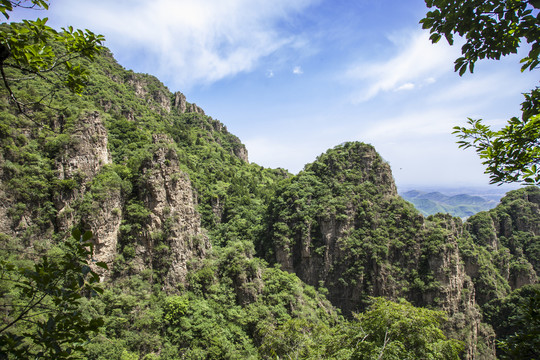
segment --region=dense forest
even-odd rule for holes
[[[89,70],[88,84],[82,97],[60,88],[51,93],[47,83],[39,78],[11,84],[21,100],[46,98],[20,113],[10,102],[8,92],[2,87],[0,102],[0,313],[0,358],[168,359],[451,359],[538,358],[540,288],[537,283],[540,258],[540,188],[528,187],[508,193],[494,209],[473,215],[466,221],[444,214],[425,217],[398,195],[390,168],[372,146],[358,142],[347,142],[325,152],[295,176],[282,169],[268,169],[249,162],[246,147],[226,127],[178,92],[172,94],[157,78],[123,69],[106,50],[93,62],[85,63]],[[81,247],[77,239],[82,238],[93,246]]]

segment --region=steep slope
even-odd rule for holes
[[[359,342],[369,348],[359,334],[362,323],[350,314],[388,303],[370,298],[380,296],[394,300],[406,298],[414,305],[443,310],[451,320],[445,323],[445,334],[465,341],[467,358],[493,358],[494,331],[482,320],[481,308],[497,330],[501,316],[491,305],[510,296],[512,290],[537,281],[538,261],[538,188],[512,193],[495,210],[477,215],[464,225],[461,220],[444,214],[425,218],[398,195],[389,166],[370,145],[348,142],[324,153],[295,177],[281,169],[267,169],[249,163],[245,146],[221,124],[178,92],[172,93],[154,77],[125,70],[107,53],[89,66],[92,72],[84,98],[59,91],[48,105],[35,106],[30,119],[16,114],[5,96],[0,98],[0,260],[22,254],[16,261],[39,261],[40,255],[61,253],[64,238],[74,226],[93,230],[95,247],[93,262],[104,261],[110,271],[99,270],[107,290],[101,298],[81,299],[81,310],[89,317],[103,315],[106,325],[88,345],[90,359],[153,358],[270,358],[274,357],[331,358],[337,353],[353,355]],[[40,81],[16,85],[19,92],[29,88],[40,98]],[[425,312],[436,328],[443,324],[444,314]],[[372,349],[373,353],[382,353],[386,343],[385,336]],[[434,339],[448,345],[450,354],[456,350],[441,333]],[[0,293],[17,296],[1,281]],[[399,308],[413,309],[401,300]],[[341,348],[341,339],[352,348]],[[338,316],[338,307],[348,319]]]
[[[106,53],[94,63],[87,64],[93,73],[85,97],[79,97],[60,91],[50,100],[49,106],[39,106],[29,118],[16,116],[6,99],[2,99],[3,120],[0,136],[1,141],[0,232],[12,239],[20,239],[26,246],[46,249],[67,235],[72,226],[87,228],[94,230],[95,261],[105,261],[113,271],[106,276],[127,274],[152,269],[168,283],[184,283],[188,264],[192,259],[204,257],[210,246],[207,232],[226,233],[235,238],[234,232],[256,235],[260,219],[256,215],[258,208],[265,205],[259,199],[272,193],[271,186],[262,189],[261,184],[269,185],[286,174],[281,171],[273,171],[249,164],[245,146],[218,121],[206,116],[201,108],[187,102],[184,94],[171,92],[154,77],[125,70],[115,62],[110,53]],[[38,98],[40,90],[39,80],[28,84],[22,84],[14,91],[24,91],[24,87],[33,85]],[[39,238],[52,239],[47,243],[34,241]]]
[[[453,318],[449,326],[468,344],[468,358],[474,358],[480,355],[489,357],[493,346],[489,329],[480,326],[481,316],[476,307],[474,285],[467,274],[461,260],[458,243],[463,230],[461,221],[448,216],[441,216],[425,219],[409,204],[397,195],[390,168],[370,145],[359,143],[345,143],[321,155],[314,163],[306,165],[303,172],[283,182],[278,189],[270,207],[268,240],[260,245],[260,251],[269,261],[280,263],[283,269],[295,273],[308,284],[327,287],[330,301],[346,313],[362,311],[371,296],[383,296],[391,299],[406,298],[419,306],[433,306],[444,309]]]
[[[529,187],[509,192],[501,201],[500,205],[490,211],[480,213],[470,218],[466,225],[472,241],[468,245],[462,247],[463,257],[468,271],[479,290],[479,303],[483,304],[494,299],[504,297],[512,290],[519,288],[524,285],[537,283],[540,262],[540,239],[539,235],[540,217],[540,189],[536,187]]]

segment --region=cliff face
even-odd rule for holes
[[[129,143],[125,137],[134,136],[138,139],[145,139],[144,126],[145,110],[139,110],[135,105],[142,102],[155,114],[169,114],[171,110],[170,95],[163,86],[155,86],[157,80],[138,75],[128,75],[126,79],[114,76],[117,86],[125,86],[132,89],[134,105],[128,109],[125,105],[102,98],[96,101],[103,109],[87,111],[68,117],[61,115],[50,118],[51,130],[14,123],[10,129],[11,133],[0,140],[5,144],[19,137],[22,141],[14,147],[3,146],[0,156],[1,180],[0,230],[2,241],[9,241],[40,251],[44,251],[76,227],[92,230],[94,247],[93,262],[105,262],[110,269],[95,268],[103,280],[151,270],[171,292],[185,283],[189,263],[204,258],[210,247],[208,238],[201,228],[201,220],[197,209],[197,194],[178,157],[176,145],[168,135],[154,134],[147,143]],[[135,152],[142,155],[139,160],[127,164],[127,159]]]
[[[54,200],[58,212],[56,216],[56,227],[58,232],[65,233],[78,224],[80,219],[75,210],[84,198],[91,185],[92,181],[102,170],[106,166],[112,164],[111,154],[108,149],[108,139],[101,115],[97,112],[90,112],[82,115],[75,125],[75,129],[71,134],[69,142],[64,147],[55,161],[56,172],[58,180],[76,182],[79,186],[73,187],[70,192],[65,190],[57,193]],[[88,227],[93,230],[93,241],[95,245],[94,256],[97,261],[102,261],[111,266],[117,250],[117,238],[121,222],[122,196],[119,188],[111,188],[107,195],[102,198],[99,204],[95,205],[85,221]]]
[[[540,189],[529,188],[509,193],[497,208],[471,217],[464,225],[460,219],[441,214],[425,218],[398,196],[389,166],[370,145],[355,142],[345,143],[321,155],[296,176],[249,163],[246,147],[220,122],[208,116],[180,92],[173,94],[154,77],[125,71],[111,61],[104,61],[91,79],[88,99],[73,98],[64,112],[40,114],[43,125],[7,113],[0,129],[0,243],[42,253],[61,242],[74,226],[92,230],[95,249],[93,260],[107,263],[110,271],[97,270],[105,281],[121,281],[133,275],[159,285],[168,293],[191,288],[202,298],[218,288],[218,277],[226,278],[233,294],[237,303],[247,307],[269,294],[268,301],[273,302],[275,294],[286,297],[297,291],[286,283],[299,280],[291,274],[284,274],[253,256],[258,255],[324,292],[332,303],[348,315],[365,309],[370,297],[381,296],[394,300],[404,297],[415,305],[443,309],[449,317],[445,332],[466,342],[466,359],[493,358],[494,331],[483,320],[479,308],[526,284],[537,283],[540,233]],[[265,278],[273,274],[291,281],[265,284]],[[212,254],[211,242],[218,249]]]
[[[426,220],[409,204],[397,195],[390,168],[370,146],[358,143],[346,143],[320,156],[316,162],[306,166],[305,170],[279,188],[271,209],[270,237],[273,244],[273,259],[286,270],[295,273],[308,284],[327,287],[331,302],[346,313],[363,311],[369,296],[381,296],[392,299],[404,297],[418,306],[436,306],[445,310],[451,319],[448,327],[467,343],[467,358],[476,358],[480,355],[476,345],[480,340],[486,350],[482,356],[493,357],[494,343],[488,339],[492,334],[479,331],[481,317],[476,305],[474,285],[464,267],[458,243],[463,231],[461,221],[448,216],[434,217]]]
[[[153,135],[153,141],[156,146],[151,158],[144,162],[141,169],[143,179],[138,188],[139,200],[149,212],[144,224],[141,235],[137,235],[137,243],[135,249],[135,266],[140,271],[146,268],[156,268],[165,275],[165,286],[172,288],[185,282],[189,262],[194,259],[202,259],[210,247],[208,239],[201,229],[200,217],[195,208],[197,203],[195,194],[188,175],[180,169],[178,157],[172,146],[172,140],[164,135]]]
[[[475,282],[478,289],[478,302],[482,305],[494,299],[501,298],[507,295],[512,291],[528,284],[534,284],[538,282],[540,255],[537,248],[540,238],[539,234],[540,214],[539,202],[540,194],[540,189],[536,187],[528,187],[508,193],[497,207],[489,211],[476,214],[467,220],[466,227],[471,242],[462,248],[464,262],[469,274]]]

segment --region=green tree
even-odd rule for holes
[[[33,20],[24,20],[20,23],[2,24],[0,28],[0,73],[3,84],[8,93],[10,100],[22,114],[28,114],[32,105],[42,103],[60,89],[64,87],[77,94],[81,94],[88,79],[88,71],[83,65],[75,63],[76,59],[82,59],[93,60],[102,49],[104,37],[87,30],[74,29],[70,26],[59,32],[46,25],[48,18],[39,19]],[[0,0],[0,11],[6,20],[10,18],[10,13],[18,8],[29,8],[39,10],[47,10],[49,6],[49,1],[41,0]],[[33,98],[22,99],[13,91],[12,84],[22,81],[27,81],[32,78],[40,78],[49,86]]]
[[[416,307],[402,299],[398,303],[382,298],[374,298],[372,304],[366,312],[356,315],[356,320],[352,321],[346,331],[348,335],[334,350],[341,351],[347,347],[350,351],[349,359],[458,359],[463,346],[461,342],[453,339],[447,339],[440,328],[446,318],[443,312]]]
[[[540,357],[540,284],[534,284],[532,285],[526,285],[514,291],[506,297],[495,299],[488,303],[484,308],[484,319],[493,327],[497,334],[497,354],[500,359],[535,359]]]
[[[513,334],[504,339],[497,345],[503,349],[504,355],[500,358],[507,359],[531,359],[540,357],[540,289],[537,287],[532,289],[533,293],[524,298],[518,306],[516,317],[512,319],[512,325],[516,330]]]
[[[43,358],[48,359],[72,359],[84,351],[84,344],[91,332],[95,332],[104,323],[101,318],[87,319],[80,310],[80,302],[83,297],[103,292],[99,285],[99,276],[90,267],[88,261],[92,253],[91,232],[88,231],[83,235],[77,230],[72,233],[72,238],[65,241],[61,254],[42,256],[40,261],[28,266],[4,259],[0,260],[0,292],[3,324],[0,328],[0,358],[27,359]],[[96,263],[99,267],[107,268],[105,263]]]
[[[430,29],[432,43],[438,42],[443,36],[451,46],[454,42],[454,35],[464,36],[465,42],[462,46],[462,56],[455,60],[455,69],[461,76],[468,70],[473,73],[475,62],[483,58],[499,60],[502,56],[516,53],[525,41],[530,47],[529,53],[521,60],[521,71],[537,69],[540,62],[540,18],[539,14],[540,0],[426,0],[427,7],[435,9],[428,12],[425,18],[420,21],[424,29]],[[502,129],[494,131],[480,119],[469,119],[467,128],[456,126],[454,132],[460,140],[458,144],[463,148],[473,147],[486,167],[486,173],[490,175],[491,183],[520,182],[535,184],[540,184],[540,151],[539,146],[540,124],[540,91],[538,87],[525,94],[525,100],[522,104],[522,117],[512,117]]]

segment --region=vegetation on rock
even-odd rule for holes
[[[0,88],[0,235],[2,318],[8,324],[17,314],[14,309],[39,289],[37,270],[53,266],[55,291],[75,298],[65,306],[53,296],[47,304],[55,315],[75,314],[74,328],[62,327],[70,336],[48,332],[55,325],[38,314],[31,323],[16,321],[0,339],[1,356],[14,360],[24,351],[33,356],[75,358],[84,350],[87,359],[245,359],[298,358],[315,359],[494,358],[496,337],[499,354],[529,354],[535,344],[520,324],[529,321],[527,329],[537,332],[533,305],[537,294],[540,189],[532,187],[509,193],[495,209],[472,216],[467,222],[442,214],[424,218],[412,205],[398,196],[389,166],[370,145],[352,141],[328,150],[297,175],[248,163],[244,145],[221,124],[178,93],[173,94],[154,77],[124,70],[106,49],[91,62],[79,58],[73,62],[87,68],[90,74],[84,96],[75,96],[66,88],[58,89],[49,106],[33,108],[31,120],[10,104],[10,90]],[[64,261],[72,228],[93,229],[94,263]],[[47,84],[38,79],[11,85],[15,93],[40,93]],[[12,284],[13,274],[32,275],[21,289]],[[91,291],[97,276],[102,280],[103,295],[97,296]],[[35,272],[14,272],[18,266],[34,262]],[[90,283],[73,281],[90,274]],[[55,349],[46,353],[43,338]],[[46,260],[37,261],[36,254],[49,254]],[[51,339],[63,342],[59,349]]]

